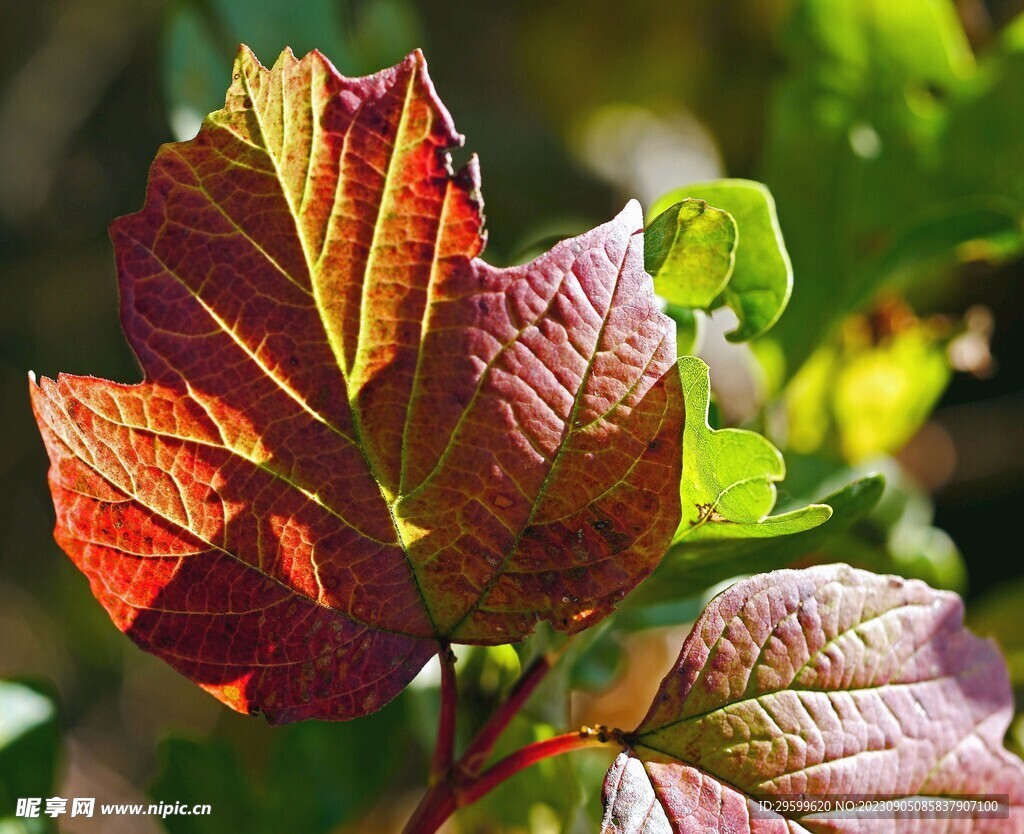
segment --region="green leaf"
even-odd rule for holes
[[[619,606],[625,627],[639,628],[652,621],[679,621],[692,613],[695,594],[730,577],[782,567],[821,546],[824,542],[870,512],[882,494],[885,479],[874,474],[848,484],[817,503],[776,515],[769,515],[776,503],[776,484],[786,476],[782,454],[767,439],[751,431],[732,428],[716,430],[709,425],[710,382],[708,366],[697,357],[682,357],[679,361],[687,413],[681,493],[683,516],[670,548],[654,573]],[[644,611],[652,604],[671,603],[667,609],[654,613]],[[821,526],[833,516],[834,522]]]
[[[57,709],[51,698],[23,683],[0,680],[0,826],[6,831],[28,834],[52,830],[51,820],[43,815],[38,818],[14,818],[18,798],[45,798],[52,795],[60,741]]]
[[[727,285],[734,269],[737,233],[736,223],[728,213],[711,207],[703,200],[685,199],[664,210],[645,228],[645,270],[654,277],[655,291],[671,305],[692,309],[707,309]]]
[[[712,541],[759,538],[791,534],[817,526],[829,518],[832,511],[825,505],[813,505],[776,516],[768,516],[776,501],[776,483],[785,477],[785,465],[781,454],[768,440],[754,432],[732,428],[713,430],[707,420],[710,397],[709,369],[703,361],[694,357],[682,357],[679,363],[688,417],[684,432],[684,468],[681,492],[683,508],[682,520],[673,540],[673,545]]]
[[[877,504],[885,489],[885,478],[877,473],[857,479],[823,498],[820,504],[831,508],[832,513],[828,523],[771,538],[705,540],[699,548],[682,545],[672,548],[649,580],[640,586],[623,604],[627,616],[641,618],[650,609],[661,609],[662,605],[680,605],[674,601],[686,596],[686,613],[698,614],[701,602],[692,596],[696,590],[712,586],[739,575],[763,572],[789,565],[808,553],[813,553],[868,515]]]
[[[765,185],[748,180],[728,179],[689,185],[668,193],[653,205],[651,212],[658,215],[672,204],[684,198],[702,200],[730,214],[734,220],[738,230],[734,269],[721,294],[721,302],[731,307],[739,319],[739,327],[727,335],[730,341],[748,341],[761,335],[773,326],[786,307],[792,290],[793,272],[779,226],[773,198]]]

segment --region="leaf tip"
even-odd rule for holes
[[[819,504],[810,504],[805,508],[810,511],[809,515],[820,517],[820,523],[825,523],[831,518],[834,513],[833,508],[828,504],[823,503]]]
[[[626,204],[616,219],[620,219],[629,222],[635,227],[635,231],[643,232],[644,219],[643,212],[641,205],[637,199],[630,199]]]
[[[867,496],[865,500],[870,501],[872,505],[880,500],[886,488],[887,484],[886,478],[884,474],[880,472],[871,472],[861,478],[854,481],[850,487]]]
[[[287,68],[298,61],[291,47],[286,45],[279,54],[273,66],[274,70]],[[309,53],[309,56],[318,57],[322,59],[325,57],[319,51],[314,49]]]
[[[55,381],[45,376],[39,376],[33,371],[28,371],[29,393],[33,403],[40,397],[46,396],[55,384]]]
[[[234,77],[237,81],[239,73],[255,67],[262,67],[257,57],[251,48],[244,43],[240,43],[237,49],[233,65]],[[287,46],[286,50],[291,50]]]
[[[411,52],[398,64],[391,71],[410,71],[422,87],[425,94],[437,112],[440,122],[444,126],[448,147],[463,147],[465,143],[465,136],[456,130],[453,117],[438,95],[429,73],[427,61],[421,49],[417,47]]]

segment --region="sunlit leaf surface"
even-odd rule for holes
[[[420,53],[373,77],[345,79],[316,51],[299,61],[287,50],[268,71],[243,47],[224,109],[210,115],[194,141],[163,146],[152,167],[145,209],[113,224],[125,330],[147,376],[136,386],[71,375],[31,385],[34,408],[50,455],[58,541],[82,570],[119,629],[238,710],[263,712],[273,721],[352,717],[375,710],[394,697],[444,641],[492,644],[520,640],[542,619],[570,633],[598,621],[655,566],[678,523],[683,411],[672,322],[658,311],[644,260],[640,206],[520,267],[496,270],[477,258],[484,242],[477,162],[454,175],[445,150],[462,142],[434,91]]]

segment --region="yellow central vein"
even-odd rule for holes
[[[393,498],[384,487],[362,441],[361,415],[355,401],[350,373],[352,369],[347,369],[340,335],[329,326],[319,282],[316,278],[320,265],[320,258],[312,259],[299,217],[289,197],[287,187],[277,162],[271,150],[247,75],[243,72],[246,88],[263,145],[263,151],[269,158],[294,221],[311,280],[314,300],[324,327],[324,331],[345,384],[353,423],[354,445],[360,450],[371,476],[377,485],[389,514],[396,538],[404,554],[427,617],[433,625],[433,617],[407,549],[393,509]],[[360,310],[359,340],[360,344],[365,322],[365,300],[368,278],[372,270],[373,257],[377,249],[377,239],[383,206],[394,186],[392,182],[399,142],[408,120],[409,103],[413,93],[416,69],[412,67],[397,131],[384,182],[369,255],[364,269]],[[344,155],[348,145],[348,137],[355,123],[357,112],[349,126],[342,149],[342,157],[339,161],[339,191],[343,189]],[[330,235],[330,224],[326,234]]]

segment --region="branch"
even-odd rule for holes
[[[468,778],[454,769],[445,780],[437,783],[426,794],[403,830],[403,834],[434,834],[457,809],[475,802],[515,774],[544,759],[582,748],[610,744],[625,746],[629,744],[629,738],[621,730],[613,730],[599,725],[595,728],[583,727],[579,730],[529,744],[506,757],[479,775]]]
[[[617,730],[611,730],[598,724],[598,727],[581,727],[578,731],[567,733],[532,743],[513,752],[473,779],[457,788],[457,807],[472,804],[517,773],[545,759],[583,748],[606,744],[624,745],[623,734]]]
[[[430,770],[430,784],[435,785],[445,779],[451,770],[454,757],[454,749],[458,693],[455,666],[456,658],[448,643],[442,643],[439,655],[441,666],[441,700],[437,738]]]
[[[476,735],[455,767],[465,777],[475,777],[482,769],[501,735],[509,724],[522,708],[552,667],[554,662],[551,655],[545,654],[538,657],[517,681],[506,699],[502,702]]]

